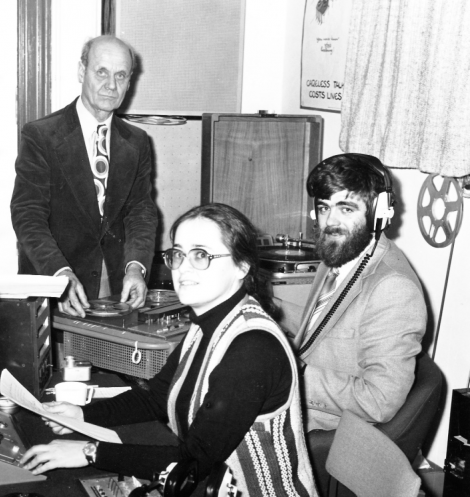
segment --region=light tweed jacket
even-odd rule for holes
[[[422,290],[419,280],[400,249],[383,234],[373,256],[331,319],[312,345],[300,358],[306,365],[302,379],[303,397],[306,419],[306,431],[317,429],[331,430],[336,428],[342,413],[346,409],[371,422],[385,422],[391,419],[403,404],[414,380],[415,358],[421,349],[421,340],[426,329],[427,313]],[[342,283],[309,332],[308,320],[322,287],[328,269],[322,262],[314,280],[298,333],[293,341],[296,349],[305,343],[321,322],[349,280],[359,264],[351,272]]]

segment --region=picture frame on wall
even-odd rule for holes
[[[352,4],[352,0],[306,0],[305,7],[302,42],[301,67],[300,108],[340,112],[344,86],[344,73],[346,61],[349,23]]]

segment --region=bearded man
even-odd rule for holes
[[[314,199],[315,210],[311,212],[317,223],[317,251],[321,262],[312,286],[298,333],[294,340],[300,363],[306,424],[306,431],[335,429],[344,410],[349,410],[372,424],[390,421],[403,404],[413,383],[416,357],[421,350],[421,340],[426,329],[427,313],[420,282],[402,252],[382,231],[389,226],[393,213],[394,198],[391,175],[386,167],[376,158],[368,155],[350,153],[329,157],[313,169],[307,180],[307,191]]]
[[[349,410],[370,423],[383,423],[391,420],[403,404],[414,381],[415,360],[421,349],[421,340],[426,329],[427,313],[420,282],[402,252],[383,232],[390,224],[393,213],[394,195],[390,171],[376,158],[365,154],[347,153],[325,159],[312,170],[307,180],[307,192],[313,197],[315,209],[311,214],[316,221],[317,256],[322,262],[318,268],[294,343],[299,359],[301,382],[303,389],[303,407],[310,448],[319,440],[321,444],[323,430],[335,430],[344,410]],[[328,475],[324,467],[329,447],[322,453],[316,449],[312,464],[321,495],[326,494]]]

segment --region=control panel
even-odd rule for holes
[[[24,442],[25,438],[19,426],[11,415],[0,411],[0,461],[17,466],[19,466],[19,461],[27,449]]]

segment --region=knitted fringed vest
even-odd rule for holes
[[[262,330],[273,334],[283,346],[291,364],[293,380],[288,401],[280,408],[274,412],[259,416],[238,447],[226,461],[233,474],[239,497],[295,496],[302,497],[317,497],[317,493],[314,482],[303,431],[297,370],[294,355],[286,338],[275,322],[264,312],[258,302],[251,297],[246,297],[224,319],[215,331],[207,350],[196,384],[189,410],[189,424],[190,426],[207,393],[210,373],[221,362],[226,351],[236,336],[251,330]],[[174,434],[179,435],[179,429],[175,410],[176,400],[200,342],[202,335],[200,328],[193,324],[185,338],[180,357],[180,362],[170,387],[168,402],[169,424]]]

